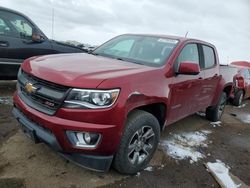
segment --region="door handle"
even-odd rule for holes
[[[8,47],[9,45],[7,41],[0,41],[0,47]]]

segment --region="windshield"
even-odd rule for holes
[[[110,40],[99,47],[93,52],[94,55],[98,55],[117,59],[145,65],[154,66],[160,66],[164,64],[174,48],[177,44],[179,40],[157,37],[146,36],[130,35],[122,35],[117,37]]]

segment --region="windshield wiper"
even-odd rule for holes
[[[89,51],[88,54],[91,54],[96,56],[100,55],[98,53],[94,53],[94,51]]]
[[[130,60],[131,59],[122,59],[124,58],[116,57],[118,58],[113,58],[121,61],[125,61],[137,64],[143,65],[145,65],[139,62]]]
[[[113,58],[115,59],[123,61],[126,61],[122,58]]]

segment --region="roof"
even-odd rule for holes
[[[182,42],[188,41],[192,40],[193,41],[202,43],[207,44],[211,46],[215,46],[213,45],[212,44],[205,41],[204,41],[197,39],[190,38],[178,36],[167,35],[161,34],[142,34],[128,33],[128,35],[135,35],[142,36],[155,37],[166,38],[176,40],[178,40]]]
[[[232,62],[231,61],[230,66],[241,68],[250,68],[250,62],[246,61],[234,61],[236,62]]]

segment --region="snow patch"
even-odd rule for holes
[[[146,171],[151,171],[149,172],[153,171],[153,167],[151,166],[149,166],[144,169]]]
[[[243,104],[239,106],[235,106],[235,108],[244,108],[246,105],[246,103]]]
[[[6,105],[12,105],[13,104],[13,100],[12,97],[0,97],[0,106],[1,104]]]
[[[230,167],[226,166],[224,163],[219,160],[215,160],[217,161],[214,163],[208,162],[207,165],[209,168],[209,170],[213,172],[220,180],[224,184],[226,188],[237,188],[241,186],[241,184],[237,185],[235,183],[232,179],[229,174],[229,171]]]
[[[210,126],[215,127],[219,127],[223,124],[222,123],[221,121],[215,121],[217,122],[212,122],[211,121]]]
[[[235,114],[237,113],[231,113],[231,115],[235,117],[244,123],[250,123],[250,114],[248,113],[241,112],[239,113]]]
[[[200,111],[198,112],[196,112],[196,114],[202,117],[205,117],[206,115],[204,112]]]
[[[161,141],[160,145],[163,147],[165,152],[170,156],[175,159],[181,160],[185,159],[189,159],[191,164],[198,161],[200,159],[206,157],[201,151],[201,147],[207,147],[209,142],[207,140],[207,135],[211,133],[211,131],[207,130],[201,130],[203,131],[187,132],[186,132],[178,134],[172,134],[165,140]]]

